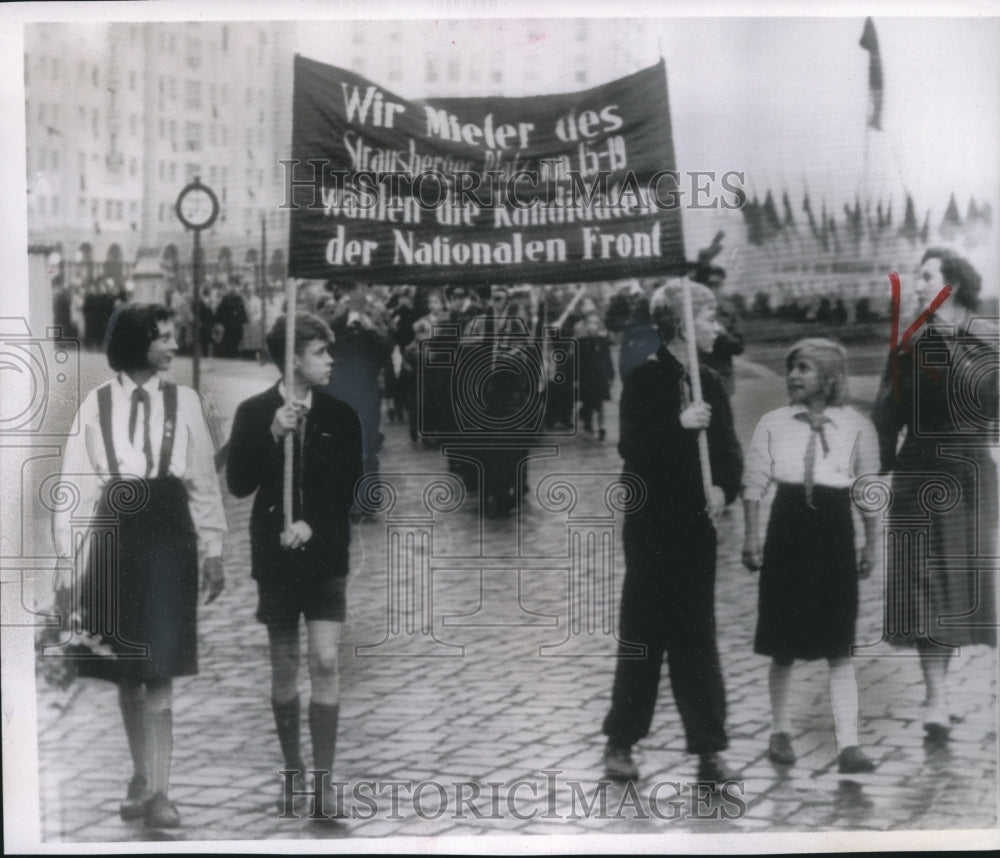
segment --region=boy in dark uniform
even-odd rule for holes
[[[698,780],[719,783],[737,779],[719,755],[727,746],[724,687],[716,644],[715,601],[716,531],[712,520],[739,493],[742,471],[742,454],[735,435],[729,401],[718,375],[703,366],[700,371],[704,402],[692,402],[687,368],[686,338],[693,336],[698,347],[708,351],[719,331],[713,293],[701,284],[690,283],[695,331],[686,332],[682,323],[682,284],[668,283],[655,290],[649,309],[663,345],[628,375],[620,400],[620,450],[625,472],[640,477],[647,491],[644,505],[626,515],[623,532],[626,567],[621,604],[620,647],[609,711],[602,726],[608,742],[603,757],[609,779],[634,780],[639,774],[631,754],[632,745],[649,733],[665,656],[675,700],[685,729],[688,752],[699,756]],[[707,430],[712,479],[710,497],[706,498],[699,463],[698,432]],[[629,657],[634,643],[645,647],[642,657]]]
[[[334,337],[322,319],[307,313],[296,313],[293,405],[286,405],[284,381],[243,402],[235,413],[227,463],[227,480],[230,491],[239,498],[256,492],[250,525],[252,573],[258,584],[259,602],[257,618],[268,627],[272,673],[272,707],[286,770],[305,772],[299,741],[300,709],[297,680],[299,661],[299,616],[305,616],[308,639],[308,663],[311,686],[309,717],[314,766],[327,780],[333,767],[339,711],[338,642],[346,608],[346,581],[349,570],[349,514],[357,482],[362,474],[362,440],[360,420],[347,404],[316,389],[328,384],[333,360],[328,349]],[[294,432],[293,501],[292,524],[286,529],[283,524],[284,436]],[[267,347],[276,364],[285,354],[285,318],[278,318],[266,339]],[[284,787],[278,807],[284,807]]]

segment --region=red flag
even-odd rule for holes
[[[859,43],[861,47],[869,53],[869,110],[868,125],[877,130],[881,130],[881,119],[883,96],[883,82],[882,67],[878,39],[872,19],[868,17],[865,22],[863,33]]]

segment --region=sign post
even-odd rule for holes
[[[200,232],[212,226],[218,217],[220,210],[218,199],[210,188],[200,183],[200,179],[197,175],[193,181],[184,187],[178,196],[175,206],[176,215],[186,228],[194,231],[192,266],[192,308],[193,348],[192,384],[195,390],[199,391],[201,346],[201,258]]]

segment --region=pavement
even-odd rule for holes
[[[923,682],[913,653],[871,645],[857,660],[862,744],[878,765],[874,774],[838,776],[825,662],[796,663],[791,736],[800,760],[784,770],[766,761],[770,725],[766,659],[753,654],[757,579],[741,566],[742,511],[735,505],[720,522],[717,604],[719,646],[728,698],[729,762],[743,772],[743,782],[713,799],[696,784],[696,760],[687,753],[665,670],[651,736],[635,747],[642,778],[631,788],[602,782],[600,724],[608,705],[614,664],[616,609],[623,569],[620,528],[628,491],[618,486],[617,415],[612,403],[606,416],[608,440],[547,437],[526,470],[530,489],[519,517],[484,519],[477,498],[457,491],[437,450],[411,444],[403,424],[384,424],[383,476],[390,487],[374,522],[354,525],[348,614],[341,645],[341,717],[334,779],[341,782],[346,819],[332,824],[277,817],[280,758],[272,721],[266,631],[253,619],[257,594],[249,574],[248,501],[228,497],[227,590],[200,614],[200,674],[175,681],[174,748],[171,795],[182,815],[183,828],[164,833],[119,820],[118,808],[131,772],[114,690],[104,683],[80,679],[65,691],[37,685],[41,839],[50,844],[163,841],[253,841],[503,835],[505,849],[575,849],[586,841],[530,840],[530,835],[646,835],[648,848],[660,848],[671,835],[695,835],[687,849],[707,848],[725,835],[997,829],[997,652],[983,647],[964,648],[954,663],[952,700],[963,718],[944,747],[926,747],[919,710]],[[276,372],[255,364],[212,360],[202,376],[226,423],[240,400],[273,382]],[[759,415],[785,402],[782,379],[750,362],[739,363],[734,409],[744,445]],[[861,584],[858,644],[880,641],[882,576],[880,571]],[[104,376],[100,361],[93,354],[84,358],[84,389]],[[855,398],[874,393],[874,377],[852,379]],[[304,669],[299,681],[306,702],[309,684]],[[447,848],[445,839],[415,849]]]

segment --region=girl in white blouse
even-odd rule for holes
[[[199,550],[204,557],[202,586],[211,602],[223,590],[222,545],[227,526],[214,464],[214,449],[196,392],[161,379],[159,373],[169,369],[177,348],[171,314],[163,305],[126,304],[110,321],[106,354],[116,377],[88,394],[77,417],[78,433],[67,438],[61,478],[75,487],[80,498],[77,515],[86,516],[83,533],[67,509],[54,517],[54,540],[63,573],[79,564],[79,585],[57,576],[57,603],[71,610],[73,589],[78,591],[81,630],[99,643],[78,662],[79,675],[115,681],[134,773],[120,811],[123,819],[142,819],[153,828],[177,827],[181,818],[167,797],[172,743],[172,678],[198,673],[196,636]]]
[[[788,701],[793,660],[825,658],[829,663],[830,690],[837,738],[840,773],[869,772],[875,767],[858,746],[858,701],[856,680],[851,657],[858,603],[858,578],[867,576],[876,562],[876,518],[865,517],[865,545],[856,558],[850,490],[857,476],[878,471],[878,442],[871,422],[843,403],[846,391],[846,353],[842,346],[827,339],[812,338],[799,341],[786,356],[787,386],[791,404],[764,415],[755,429],[745,467],[743,493],[746,524],[742,562],[749,570],[761,570],[755,652],[772,657],[768,680],[774,725],[769,743],[769,758],[778,764],[792,764],[796,758],[791,743]],[[777,485],[762,555],[759,540],[759,504],[772,482]]]

